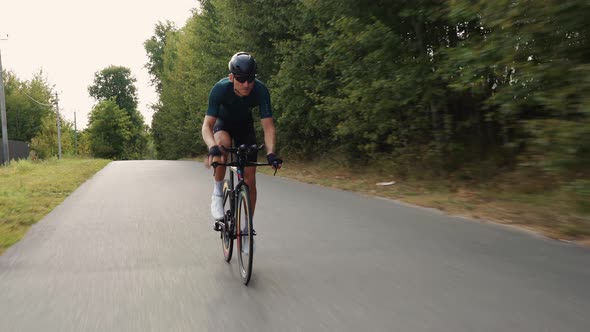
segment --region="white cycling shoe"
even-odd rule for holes
[[[223,196],[213,195],[212,194],[211,201],[211,214],[215,220],[223,220],[224,218],[223,203]]]

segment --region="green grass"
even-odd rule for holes
[[[40,162],[22,161],[14,161],[8,166],[0,166],[0,254],[23,237],[29,227],[41,219],[68,196],[81,184],[105,166],[110,160],[94,159],[54,159]]]

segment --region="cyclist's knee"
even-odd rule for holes
[[[227,147],[231,147],[231,138],[228,132],[226,131],[219,131],[214,134],[214,138],[217,145],[221,145]]]

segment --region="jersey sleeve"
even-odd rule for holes
[[[222,86],[220,84],[216,84],[211,90],[209,94],[208,108],[207,109],[206,115],[215,117],[219,117],[219,113],[221,105],[222,90]]]
[[[271,107],[270,94],[268,88],[263,84],[262,83],[259,95],[259,103],[260,117],[261,119],[268,118],[272,118],[272,112]]]

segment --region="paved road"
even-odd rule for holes
[[[241,284],[236,260],[225,264],[217,234],[212,231],[208,215],[211,175],[200,163],[184,161],[111,162],[30,230],[23,240],[0,256],[0,331],[411,331],[590,331],[590,249],[547,240],[500,226],[457,218],[388,201],[267,176],[259,175],[259,203],[255,221],[258,234],[253,279],[247,288]]]

